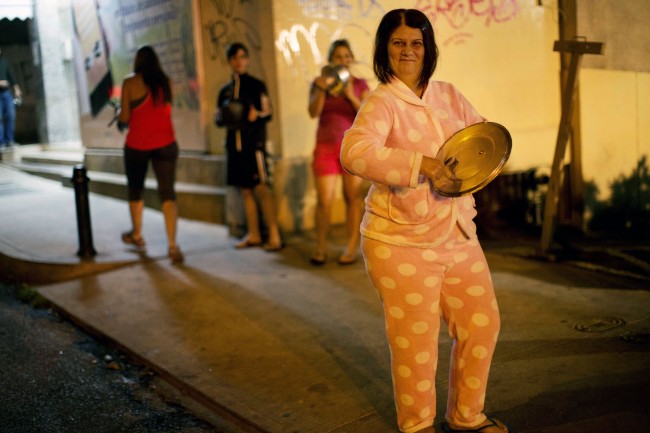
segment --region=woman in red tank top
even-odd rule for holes
[[[125,171],[127,176],[129,208],[132,222],[132,229],[122,234],[122,241],[142,249],[146,246],[142,233],[142,218],[144,207],[144,201],[142,197],[149,162],[150,160],[158,182],[158,192],[164,217],[167,237],[169,258],[173,264],[181,263],[184,258],[176,241],[177,219],[177,207],[174,187],[176,163],[179,152],[171,119],[172,92],[169,79],[162,69],[155,51],[149,46],[143,46],[137,51],[134,63],[134,73],[126,77],[122,85],[121,110],[118,120],[118,127],[121,131],[128,128],[124,150]]]

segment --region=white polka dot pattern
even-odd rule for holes
[[[393,317],[397,319],[401,319],[404,318],[404,312],[401,308],[393,306],[389,308],[389,314]]]
[[[396,336],[395,342],[397,346],[398,347],[402,349],[407,349],[410,345],[410,344],[409,340],[404,337],[398,336],[397,338]]]
[[[423,301],[423,296],[419,293],[410,293],[406,295],[405,300],[409,305],[415,306],[420,305]]]
[[[371,101],[367,100],[366,100],[362,106],[360,108],[359,112],[366,114],[372,113],[374,111],[375,107],[375,106]]]
[[[381,245],[374,250],[376,256],[381,259],[387,259],[391,257],[391,249],[384,245]]]
[[[416,363],[422,365],[422,364],[426,364],[430,360],[431,356],[429,352],[421,352],[416,355],[415,359]]]
[[[366,171],[367,167],[366,161],[361,159],[357,159],[352,162],[352,169],[355,173],[362,174]]]
[[[401,181],[401,175],[399,171],[393,170],[389,170],[391,171],[388,171],[385,177],[386,181],[390,184],[391,184],[395,185],[400,183]]]
[[[439,109],[435,111],[435,116],[439,118],[440,119],[444,120],[449,118],[449,114],[446,110],[440,109]]]
[[[416,268],[413,264],[407,263],[403,263],[398,266],[398,273],[404,276],[411,276],[415,274],[417,269]]]
[[[482,413],[488,370],[499,329],[498,309],[488,268],[475,235],[475,227],[472,220],[476,214],[471,196],[452,199],[441,197],[426,185],[426,180],[417,178],[417,163],[421,155],[435,155],[446,138],[464,126],[480,120],[460,94],[448,84],[432,81],[431,87],[424,101],[427,107],[400,99],[393,90],[381,85],[376,97],[368,97],[344,141],[345,151],[341,152],[343,165],[373,181],[362,228],[364,260],[371,279],[378,291],[385,310],[386,332],[390,347],[398,420],[401,430],[411,430],[436,417],[435,371],[437,366],[440,323],[445,321],[455,341],[449,382],[454,388],[449,391],[458,399],[449,409],[451,419],[464,420],[471,424],[476,418],[466,420],[463,416],[474,417]],[[471,236],[469,241],[454,227],[457,223]]]
[[[415,129],[410,129],[407,134],[407,137],[410,142],[414,143],[418,143],[422,140],[422,136],[421,132]]]
[[[388,133],[388,126],[386,122],[382,120],[379,120],[375,122],[375,127],[378,131],[379,133],[384,134],[384,135]]]
[[[376,157],[378,161],[384,161],[388,159],[392,153],[390,148],[380,148],[375,150],[375,157]]]
[[[404,365],[400,365],[398,368],[398,374],[402,377],[406,378],[410,377],[412,373],[410,368]]]

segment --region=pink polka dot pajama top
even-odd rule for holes
[[[437,366],[440,316],[445,320],[453,339],[446,420],[460,427],[474,427],[486,419],[483,411],[489,369],[500,326],[499,314],[488,265],[476,235],[474,199],[471,195],[449,198],[439,195],[426,177],[419,174],[422,156],[434,157],[447,139],[462,128],[485,120],[451,83],[430,80],[421,100],[398,78],[379,86],[364,101],[351,128],[346,133],[341,148],[341,163],[349,172],[372,182],[365,201],[366,209],[361,225],[362,251],[370,280],[378,292],[385,312],[386,332],[390,348],[393,385],[399,427],[402,432],[412,433],[433,425],[436,411],[435,375]]]

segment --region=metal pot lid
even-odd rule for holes
[[[457,132],[445,142],[435,157],[449,167],[448,174],[432,182],[435,189],[441,196],[456,197],[474,192],[484,187],[499,174],[510,156],[512,141],[510,134],[504,126],[493,122],[482,122],[467,127]]]
[[[334,94],[340,94],[347,84],[348,84],[350,76],[350,71],[346,66],[342,65],[327,65],[322,68],[321,73],[323,76],[330,77],[334,79],[333,83],[328,87],[328,91]]]

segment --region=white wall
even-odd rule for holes
[[[280,116],[283,157],[310,156],[314,143],[316,121],[307,117],[307,101],[309,85],[325,63],[329,42],[343,36],[350,40],[358,62],[356,73],[376,84],[372,71],[372,50],[376,28],[385,11],[402,7],[419,7],[433,22],[440,53],[439,66],[434,78],[454,82],[484,116],[507,127],[513,136],[514,146],[508,168],[521,169],[551,162],[557,125],[559,121],[559,64],[557,54],[552,51],[553,43],[557,36],[557,11],[553,2],[545,1],[548,6],[538,6],[534,0],[489,1],[470,9],[470,1],[454,2],[463,9],[448,11],[442,6],[447,2],[385,0],[338,3],[347,7],[336,7],[337,2],[301,1],[274,1],[276,56],[279,80],[278,85],[282,108]]]
[[[650,155],[650,82],[650,73],[596,69],[582,69],[580,79],[583,168],[585,180],[595,183],[599,191],[598,200],[609,200],[611,192],[610,186],[617,178],[630,176],[641,158]]]

